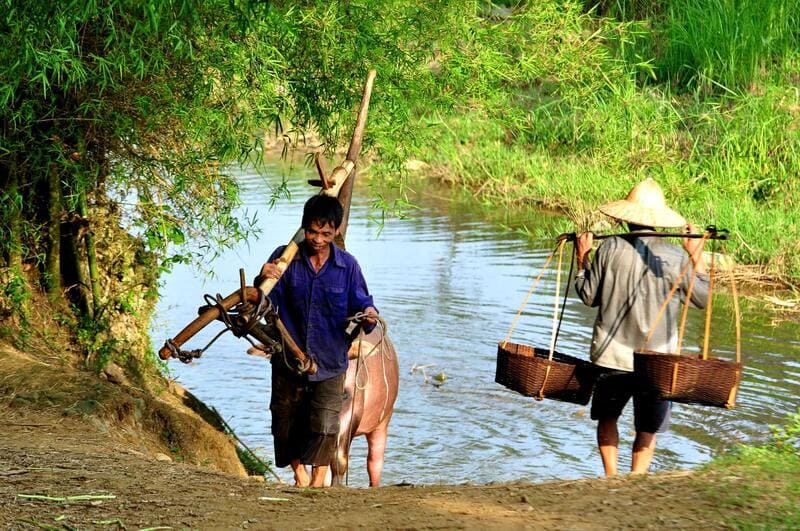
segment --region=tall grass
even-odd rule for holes
[[[502,210],[532,207],[556,209],[582,220],[583,227],[573,227],[567,219],[561,229],[585,228],[602,217],[589,215],[603,202],[624,197],[633,184],[646,177],[653,177],[662,185],[670,203],[692,221],[700,225],[713,224],[730,229],[735,237],[725,247],[742,264],[758,265],[774,277],[797,285],[800,280],[800,134],[800,96],[789,88],[772,87],[762,96],[743,96],[702,101],[676,98],[667,93],[652,90],[621,93],[593,101],[591,106],[574,111],[580,118],[569,123],[560,141],[553,143],[554,133],[548,122],[531,122],[529,131],[516,131],[516,138],[510,140],[506,128],[493,117],[470,115],[449,116],[426,123],[437,133],[428,149],[420,153],[420,157],[439,166],[446,178],[474,192],[479,201]],[[559,143],[569,136],[574,142],[571,150]]]
[[[628,60],[653,59],[653,77],[660,82],[670,82],[675,88],[691,90],[697,88],[712,92],[747,90],[760,78],[763,72],[783,63],[796,52],[800,41],[800,0],[672,0],[668,2],[657,2],[653,0],[615,0],[604,2],[587,2],[597,13],[627,22],[644,22],[651,31],[648,38],[636,40],[632,53],[629,48],[625,53]]]
[[[676,0],[667,4],[629,0],[628,9],[642,8],[652,20],[636,19],[634,12],[622,23],[583,15],[579,22],[588,29],[573,39],[559,35],[561,42],[584,42],[562,58],[570,63],[568,76],[550,71],[559,64],[530,69],[537,77],[511,87],[508,105],[490,114],[472,109],[423,119],[420,127],[432,136],[418,156],[438,167],[438,174],[471,191],[482,202],[503,210],[545,206],[571,215],[564,228],[575,220],[587,226],[601,218],[591,215],[600,203],[624,197],[633,184],[646,177],[654,177],[665,190],[669,202],[693,222],[729,228],[735,236],[726,249],[742,264],[756,265],[775,278],[800,287],[800,88],[800,48],[797,44],[800,0],[738,2],[731,0]],[[670,72],[667,82],[641,81],[648,66],[656,73]],[[650,58],[643,51],[659,52]],[[590,66],[581,70],[574,62]]]
[[[678,85],[690,86],[694,84],[711,88],[715,85],[732,90],[747,88],[760,77],[761,70],[783,62],[797,47],[800,28],[800,0],[675,0],[669,3],[664,24],[666,47],[659,62],[666,76]]]

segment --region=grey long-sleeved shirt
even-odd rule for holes
[[[666,353],[677,351],[677,335],[682,303],[685,299],[690,281],[694,277],[690,304],[698,309],[707,306],[709,291],[708,275],[695,273],[691,264],[663,314],[649,343],[645,345],[645,338],[672,286],[689,260],[687,253],[681,248],[666,243],[663,239],[655,237],[635,237],[631,236],[610,238],[600,245],[591,264],[583,275],[579,274],[575,282],[576,291],[585,304],[599,308],[594,326],[590,355],[595,364],[612,369],[633,371],[633,351],[643,349]]]

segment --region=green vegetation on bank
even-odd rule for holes
[[[294,141],[313,131],[321,143],[313,148],[330,151],[347,137],[368,69],[378,70],[364,146],[379,162],[374,171],[400,173],[408,158],[422,158],[447,178],[499,210],[532,204],[556,207],[582,222],[599,202],[620,196],[645,175],[658,178],[674,204],[691,220],[729,228],[737,235],[731,247],[741,263],[756,265],[772,276],[797,284],[800,273],[800,185],[799,0],[678,0],[668,3],[643,0],[552,0],[495,4],[481,0],[382,0],[293,2],[249,0],[116,0],[59,2],[0,0],[0,127],[0,317],[27,326],[31,290],[46,291],[55,310],[95,369],[142,349],[121,336],[120,329],[147,336],[144,326],[157,293],[159,275],[176,262],[197,262],[249,234],[249,218],[235,218],[239,188],[227,169],[261,156],[264,130]]]
[[[717,501],[719,509],[726,524],[735,529],[800,529],[800,410],[788,418],[785,427],[773,427],[773,440],[768,444],[758,447],[742,447],[712,461],[703,469],[741,477],[741,488],[732,490],[721,489],[711,490],[710,496]],[[742,507],[747,509],[745,517],[740,516]]]
[[[534,75],[508,81],[503,100],[452,112],[425,115],[419,126],[431,136],[417,156],[435,167],[443,178],[476,194],[481,201],[496,208],[547,207],[562,210],[572,218],[563,229],[586,228],[598,203],[623,197],[634,183],[649,175],[662,183],[670,202],[690,220],[731,229],[735,239],[727,247],[740,264],[751,265],[760,274],[797,286],[800,281],[800,1],[795,0],[740,2],[729,0],[683,0],[674,2],[586,2],[585,11],[568,2],[544,3],[558,8],[549,13],[538,6],[535,18],[520,6],[508,12],[507,18],[486,24],[485,32],[498,33],[507,25],[520,25],[512,32],[520,40],[497,41],[496,57],[488,58],[485,70],[504,62],[535,62]]]

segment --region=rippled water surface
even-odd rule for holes
[[[346,246],[358,259],[399,354],[401,373],[400,392],[391,426],[383,484],[488,482],[521,479],[537,481],[602,475],[589,408],[550,400],[536,401],[507,390],[494,382],[496,343],[505,336],[523,298],[553,246],[550,242],[531,242],[451,201],[423,199],[409,220],[389,220],[380,233],[369,220],[371,199],[357,185]],[[738,442],[754,442],[768,438],[769,425],[779,423],[798,406],[800,388],[800,326],[789,322],[775,327],[757,305],[742,300],[744,376],[735,410],[675,404],[672,429],[660,438],[654,469],[690,468],[709,460],[715,453]],[[228,295],[238,287],[238,268],[246,268],[248,283],[274,248],[287,242],[299,226],[303,201],[314,191],[304,181],[312,176],[303,169],[287,178],[292,200],[282,200],[273,211],[267,208],[271,187],[281,182],[281,169],[274,167],[267,177],[242,172],[245,208],[258,214],[262,235],[209,263],[218,278],[207,280],[188,267],[179,267],[166,278],[152,332],[155,349],[195,317],[204,293]],[[169,361],[176,379],[224,416],[242,440],[266,459],[272,459],[269,410],[269,363],[245,354],[249,343],[225,334],[192,366]],[[512,341],[546,347],[550,338],[555,290],[555,275],[544,276],[514,331]],[[569,292],[557,350],[586,358],[594,313]],[[717,357],[732,358],[735,342],[731,302],[725,295],[715,296],[712,347]],[[349,484],[366,486],[366,443],[362,437],[354,442]],[[620,420],[622,470],[629,464],[632,423],[630,406]],[[700,344],[702,314],[696,311],[685,341],[689,347]],[[215,322],[184,347],[202,348],[221,327]],[[431,376],[444,373],[444,385],[433,385]],[[428,365],[426,378],[413,366]]]

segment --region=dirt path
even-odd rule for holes
[[[515,483],[483,485],[389,486],[374,490],[345,488],[309,490],[239,478],[190,465],[151,458],[78,421],[62,417],[25,416],[4,414],[0,423],[0,520],[7,529],[273,529],[383,528],[388,529],[558,529],[723,528],[722,517],[709,493],[711,485],[724,489],[738,481],[735,477],[713,478],[685,472],[653,475],[649,477],[552,482],[541,484]],[[76,496],[90,496],[86,499],[57,500]],[[37,499],[30,496],[46,496],[54,499]]]
[[[732,517],[746,517],[757,502],[769,509],[772,484],[745,471],[664,473],[649,476],[552,482],[535,484],[521,482],[483,485],[388,486],[377,489],[338,488],[318,490],[297,488],[245,478],[231,440],[186,408],[203,411],[189,395],[169,385],[152,394],[125,383],[106,381],[42,355],[37,358],[0,344],[0,529],[92,530],[115,529],[334,529],[363,527],[369,529],[665,529],[723,529]],[[725,492],[751,492],[733,503],[722,502]]]

